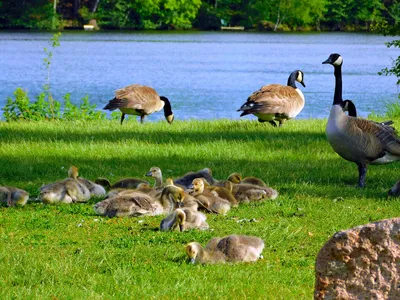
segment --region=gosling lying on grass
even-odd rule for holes
[[[263,240],[257,237],[241,235],[231,235],[221,238],[212,238],[204,249],[198,242],[191,242],[186,247],[186,252],[192,263],[214,263],[237,262],[249,262],[258,260],[264,247],[264,243]]]
[[[113,217],[130,216],[139,216],[148,215],[152,216],[169,213],[176,209],[184,201],[184,193],[182,189],[171,186],[166,186],[163,190],[159,197],[154,198],[147,194],[136,191],[132,191],[128,194],[117,195],[97,203],[93,207],[96,214],[103,216]]]
[[[206,217],[203,213],[187,208],[181,208],[174,211],[161,221],[160,226],[161,231],[175,230],[179,229],[182,232],[186,230],[197,229],[204,230],[210,228],[206,221]]]
[[[0,186],[0,203],[6,203],[8,207],[13,206],[24,206],[27,202],[29,198],[29,193],[24,190],[15,187],[5,186]]]
[[[142,183],[148,184],[150,183],[146,181],[138,178],[124,178],[119,180],[112,185],[111,184],[109,180],[105,178],[97,178],[94,182],[101,185],[108,190],[120,188],[125,189],[135,189],[139,186],[138,185]]]
[[[53,183],[40,187],[40,192],[39,199],[47,204],[62,203],[85,202],[89,200],[91,196],[89,189],[82,183],[78,179],[78,170],[75,166],[71,166],[68,171],[69,178]]]
[[[242,183],[243,184],[250,184],[257,185],[263,187],[267,187],[266,183],[262,180],[256,177],[248,177],[242,178],[241,174],[237,173],[233,173],[228,177],[228,181],[229,181],[236,184]]]
[[[191,194],[193,196],[200,202],[202,206],[211,211],[218,214],[226,214],[231,208],[230,202],[222,198],[211,192],[207,189],[205,189],[205,185],[202,178],[197,178],[193,180],[192,185],[193,190]]]

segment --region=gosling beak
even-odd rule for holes
[[[189,187],[189,189],[194,189],[194,185],[192,183]]]
[[[195,258],[191,258],[191,263],[194,264],[195,264],[196,261]]]
[[[184,230],[184,225],[183,224],[179,224],[180,233],[181,232],[185,231]]]
[[[152,172],[151,171],[147,173],[146,174],[145,176],[152,176]]]

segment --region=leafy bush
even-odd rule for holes
[[[106,119],[106,113],[97,110],[95,104],[90,104],[88,96],[85,96],[79,106],[72,103],[70,98],[70,94],[66,94],[64,97],[64,107],[62,108],[61,103],[52,98],[50,102],[46,96],[48,95],[44,92],[40,93],[35,102],[30,102],[27,92],[21,88],[17,88],[14,94],[15,99],[9,98],[3,110],[4,111],[3,115],[6,121],[11,122],[9,121],[27,120],[31,121],[48,120],[99,120]]]

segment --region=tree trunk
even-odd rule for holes
[[[53,9],[52,24],[52,28],[53,30],[56,29],[56,17],[57,11],[56,13],[57,5],[57,0],[53,0]]]
[[[92,9],[92,13],[95,13],[97,9],[99,2],[99,0],[95,0],[95,1],[94,5]]]

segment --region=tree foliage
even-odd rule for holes
[[[363,30],[374,31],[392,25],[394,21],[400,14],[400,8],[398,0],[290,0],[145,0],[76,0],[72,1],[62,0],[2,0],[0,4],[0,28],[27,28],[48,29],[52,27],[75,26],[80,27],[94,17],[102,28],[131,29],[182,29],[196,27],[203,29],[219,29],[222,23],[227,25],[272,30],[322,29],[327,30]],[[54,11],[54,1],[56,1],[56,15]]]

